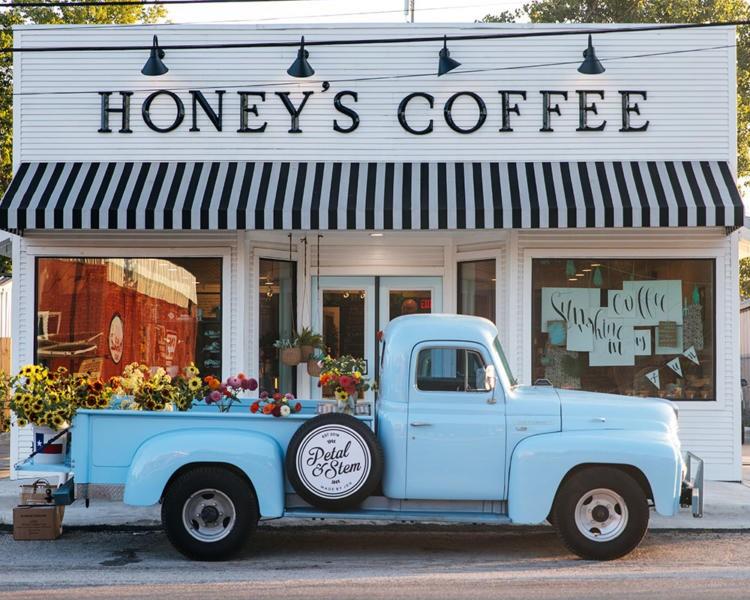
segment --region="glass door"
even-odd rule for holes
[[[379,286],[378,329],[383,330],[390,321],[400,316],[411,314],[436,313],[442,311],[442,277],[405,277],[380,277],[378,282]]]
[[[313,277],[313,330],[322,334],[326,353],[333,357],[348,355],[365,360],[367,368],[366,377],[374,378],[375,352],[375,279],[371,277],[322,277],[318,280]],[[320,399],[323,395],[322,390],[315,385],[312,390],[312,397]],[[367,392],[365,399],[372,400],[373,392]]]
[[[334,357],[349,355],[366,360],[367,377],[373,379],[377,377],[378,346],[375,332],[383,329],[393,319],[401,315],[437,312],[442,311],[442,277],[350,277],[328,276],[313,279],[313,330],[322,334],[326,353]],[[323,391],[315,385],[312,390],[313,399],[324,397]],[[368,392],[364,399],[374,400],[372,392]]]

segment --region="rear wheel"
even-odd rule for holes
[[[168,538],[175,548],[187,557],[198,560],[224,560],[237,553],[254,533],[258,519],[257,502],[252,488],[244,478],[228,469],[220,467],[199,467],[179,475],[170,485],[163,498],[161,515],[164,528]]]
[[[559,536],[567,548],[582,558],[594,560],[612,560],[626,555],[638,546],[646,532],[649,518],[648,502],[643,490],[636,480],[628,474],[615,468],[593,467],[574,474],[561,487],[551,514]]]

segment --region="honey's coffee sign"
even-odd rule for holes
[[[370,452],[364,439],[354,430],[343,425],[332,424],[313,430],[304,438],[297,449],[296,460],[296,469],[301,482],[311,492],[319,497],[329,499],[343,498],[351,495],[361,488],[367,480],[371,470],[371,461]]]
[[[466,90],[438,96],[422,91],[406,94],[393,109],[394,120],[404,131],[416,136],[428,135],[445,127],[458,134],[471,134],[483,128],[493,127],[499,135],[513,133],[516,117],[527,114],[537,114],[539,132],[554,133],[555,120],[570,111],[578,114],[576,132],[599,132],[613,128],[625,133],[647,131],[650,121],[640,112],[647,99],[647,92],[642,90],[620,90],[613,92],[592,89],[582,90],[545,89],[533,91],[500,89],[490,97]],[[220,132],[229,126],[239,134],[264,134],[270,125],[263,115],[282,109],[289,119],[288,134],[303,134],[301,121],[307,114],[324,115],[321,102],[330,105],[330,126],[336,132],[349,135],[360,127],[360,115],[357,109],[368,100],[353,89],[327,93],[331,85],[324,81],[322,91],[282,92],[249,91],[241,90],[227,96],[226,90],[203,91],[193,90],[181,95],[167,89],[157,90],[145,96],[140,107],[141,119],[147,128],[157,133],[165,134],[181,128],[189,114],[190,132],[200,132],[199,119],[208,121],[208,127]],[[131,102],[134,91],[98,91],[100,102],[100,133],[132,134]],[[603,103],[616,103],[619,114],[618,123],[609,123],[598,115]],[[470,107],[475,116],[458,120],[454,116],[454,107],[460,112]],[[158,119],[152,111],[156,105],[164,109]],[[312,111],[304,112],[312,105],[317,105]]]

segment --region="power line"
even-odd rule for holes
[[[34,1],[28,2],[9,2],[0,4],[0,8],[47,8],[90,7],[156,5],[167,5],[202,4],[207,5],[217,3],[257,3],[280,2],[307,2],[324,1],[322,0],[106,0],[102,1],[90,0],[72,0],[69,2],[61,2],[57,1],[49,2]]]
[[[89,24],[70,26],[69,29],[114,29],[140,27],[170,27],[192,25],[237,24],[251,24],[274,21],[282,21],[289,18],[288,16],[278,16],[253,19],[226,19],[207,22],[180,22],[148,23],[87,25]],[[350,16],[362,16],[388,14],[403,14],[403,8],[388,10],[332,13],[314,15],[310,14],[304,15],[296,15],[294,19],[305,19]],[[449,10],[461,8],[482,8],[499,7],[498,2],[480,4],[443,6],[435,7],[417,7],[417,12]],[[31,26],[24,26],[22,31],[50,31],[50,26],[35,27]],[[511,0],[508,5],[515,5]]]
[[[453,72],[452,77],[462,74],[471,74],[487,72],[497,72],[580,64],[580,59],[569,61],[560,61],[519,65],[459,70]],[[672,55],[685,54],[731,48],[736,48],[735,44],[667,51],[618,56],[612,56],[603,58],[606,62]],[[328,79],[325,83],[334,84],[407,79],[429,77],[436,76],[435,70],[430,72],[350,78]],[[296,87],[300,85],[299,81],[275,81],[271,82],[236,85],[215,84],[211,86],[221,89],[243,89],[269,87]],[[39,92],[14,92],[12,96],[35,96],[95,94],[105,90],[98,89],[96,90],[82,90]],[[155,92],[164,89],[160,88],[138,88],[130,90],[136,92]],[[182,88],[168,88],[173,92],[195,90],[195,85]]]
[[[631,33],[649,31],[664,31],[750,25],[750,20],[739,20],[722,22],[649,25],[626,27],[616,27],[568,29],[545,31],[532,31],[454,35],[413,36],[409,37],[314,40],[305,40],[305,47],[406,44],[432,42],[441,42],[445,39],[450,42],[511,39],[543,37],[561,37],[574,35],[591,34],[601,35],[617,33]],[[41,52],[109,52],[150,50],[152,45],[75,46],[3,47],[0,52],[12,53]],[[159,44],[162,50],[228,49],[280,48],[299,47],[299,41],[289,41],[261,42],[238,42],[203,44]],[[223,2],[231,0],[211,0]]]

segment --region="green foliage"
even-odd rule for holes
[[[739,262],[739,275],[740,281],[739,285],[740,289],[740,298],[744,300],[746,299],[750,299],[750,258],[742,258]]]
[[[486,15],[483,22],[509,22],[529,20],[534,23],[674,23],[730,21],[750,19],[750,6],[743,0],[539,0],[527,4],[515,11],[505,11],[497,15]],[[750,28],[741,25],[737,30],[737,111],[738,173],[740,177],[750,175]]]
[[[32,24],[121,24],[154,23],[164,19],[166,15],[166,9],[162,6],[105,6],[103,1],[102,6],[80,7],[36,7],[4,9],[0,12],[0,46],[9,47],[13,45],[13,26]],[[12,76],[13,55],[9,53],[0,53],[0,193],[4,192],[12,177],[12,107],[13,103]]]

